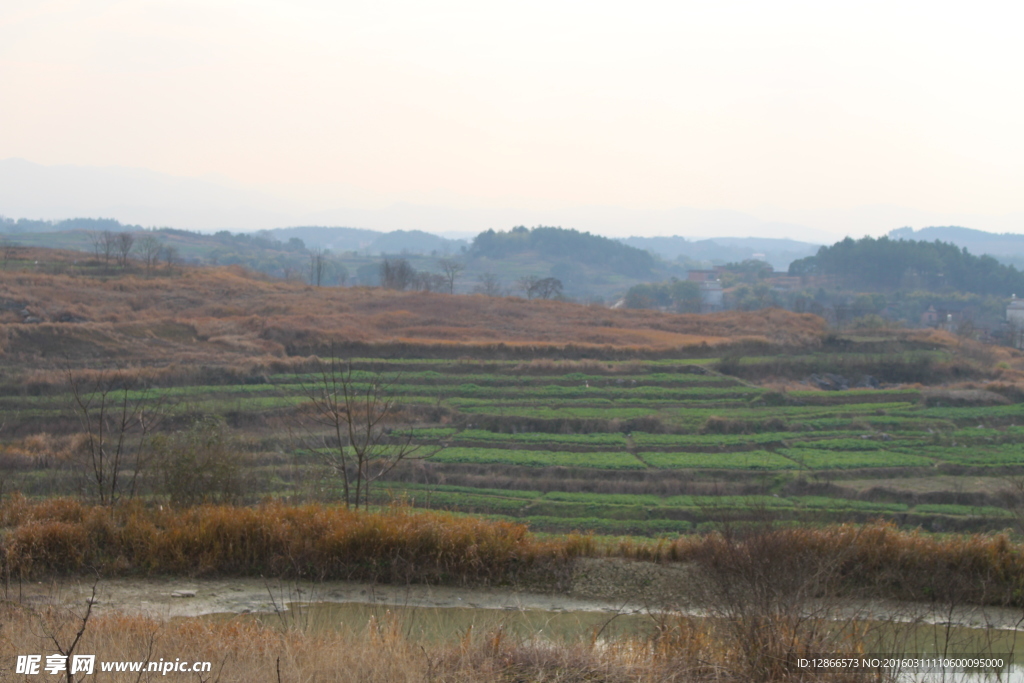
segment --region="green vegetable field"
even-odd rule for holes
[[[361,395],[378,386],[401,407],[403,418],[389,439],[419,447],[420,454],[376,479],[371,494],[376,505],[393,502],[525,521],[540,531],[588,531],[612,534],[672,534],[723,523],[864,521],[879,517],[936,531],[1000,529],[1012,523],[1016,513],[1006,501],[1007,483],[1024,476],[1024,421],[1024,404],[953,406],[927,404],[920,388],[889,387],[841,391],[769,390],[716,370],[717,359],[590,361],[581,363],[362,358],[351,360],[348,390]],[[133,389],[125,396],[162,405],[169,419],[186,421],[193,414],[217,414],[244,437],[253,460],[251,495],[331,498],[338,493],[339,477],[323,464],[338,443],[319,433],[311,446],[296,418],[324,388],[322,373],[273,373],[250,381]],[[69,417],[68,396],[55,393],[31,396],[0,395],[0,408],[14,421],[44,426]],[[45,475],[30,469],[11,475],[23,491],[43,490]]]

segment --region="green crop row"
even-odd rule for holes
[[[855,422],[861,434],[865,428],[881,431],[892,431],[896,432],[913,431],[923,432],[929,429],[935,430],[939,429],[944,430],[954,428],[953,422],[921,419],[914,417],[904,417],[889,415],[859,415],[855,417],[831,418],[820,418],[803,421],[799,424],[809,429],[824,431],[851,429]]]
[[[517,360],[485,360],[463,359],[453,360],[438,358],[384,358],[355,357],[344,359],[335,359],[345,364],[351,362],[354,366],[365,365],[370,367],[387,366],[394,367],[424,365],[450,365],[462,368],[474,368],[491,367],[512,368],[521,367],[525,369],[530,369],[529,362]],[[686,367],[708,365],[712,365],[720,361],[716,358],[668,358],[642,361],[642,365],[658,367]],[[633,360],[598,361],[609,368],[627,366],[635,366],[641,362]]]
[[[717,453],[655,452],[643,453],[641,457],[651,467],[667,469],[734,469],[757,470],[775,470],[796,469],[798,465],[786,457],[768,451],[757,450],[751,451]]]
[[[624,387],[610,386],[597,387],[552,385],[522,386],[483,386],[471,383],[431,385],[396,382],[385,386],[388,395],[400,398],[421,396],[462,401],[469,399],[499,399],[503,402],[521,402],[525,405],[554,400],[581,400],[614,404],[625,402],[641,402],[674,403],[691,401],[731,399],[746,399],[761,394],[760,390],[740,386],[720,387],[711,386],[677,387],[649,386]],[[310,383],[203,385],[132,390],[127,393],[128,400],[150,399],[172,399],[264,395],[268,397],[283,396],[308,396],[320,387],[316,378],[311,378]],[[44,406],[67,402],[67,395],[40,397],[7,397],[0,400],[0,406]],[[348,387],[355,393],[363,394],[373,386],[370,382],[355,379]],[[83,398],[97,401],[100,394],[90,393]]]
[[[554,408],[562,407],[572,409],[597,408],[601,409],[619,407],[639,409],[644,408],[649,410],[708,409],[719,411],[732,409],[738,406],[748,405],[744,399],[685,400],[667,401],[654,401],[647,399],[610,399],[595,396],[585,400],[521,398],[491,399],[452,397],[443,400],[445,405],[467,412],[491,412],[501,410],[508,411],[529,411],[545,405]]]
[[[541,444],[571,444],[592,447],[611,446],[625,448],[626,442],[625,436],[618,432],[601,432],[585,434],[569,434],[538,432],[503,433],[472,429],[461,430],[451,429],[419,429],[402,432],[418,440],[441,440],[455,444],[469,442],[490,442],[514,445],[518,443]]]
[[[414,505],[422,507],[472,510],[491,513],[514,514],[531,505],[532,501],[526,499],[506,498],[495,496],[475,496],[470,494],[437,492],[419,492],[415,495],[410,496],[410,500]]]
[[[1006,509],[987,506],[976,507],[972,506],[948,504],[923,504],[915,506],[913,511],[918,514],[937,514],[963,516],[997,518],[1008,518],[1013,517],[1013,513]]]
[[[660,434],[640,432],[633,432],[631,436],[638,447],[675,447],[679,448],[692,447],[711,447],[735,445],[772,443],[788,438],[796,438],[800,433],[790,432],[771,432],[751,434]]]
[[[929,458],[913,454],[888,450],[854,451],[844,452],[805,448],[788,448],[778,451],[801,466],[811,469],[845,469],[887,467],[929,467],[935,463]]]
[[[978,446],[974,445],[952,446],[929,446],[924,448],[920,451],[935,459],[957,464],[972,465],[1024,465],[1024,444],[1004,444],[993,446]]]
[[[456,463],[502,464],[511,465],[551,467],[555,466],[612,469],[643,469],[645,465],[627,452],[563,452],[540,450],[525,450],[490,448],[473,448],[455,447],[444,449],[433,457],[434,461]]]
[[[811,431],[803,432],[768,431],[749,434],[653,434],[634,431],[631,436],[638,446],[675,447],[683,449],[687,447],[718,447],[774,443],[793,440],[801,440],[826,436],[842,437],[861,433],[852,431],[818,432]]]
[[[817,496],[797,497],[753,496],[673,496],[663,497],[652,495],[609,494],[554,492],[548,492],[542,497],[546,500],[608,505],[625,505],[695,509],[712,508],[774,508],[845,509],[872,512],[905,512],[908,508],[906,504],[875,502]]]
[[[906,512],[909,508],[906,504],[900,503],[865,501],[850,499],[819,496],[790,497],[796,507],[803,507],[811,509],[836,510],[851,510],[867,512],[892,513]]]
[[[835,439],[825,439],[804,441],[800,443],[800,448],[811,449],[845,451],[874,451],[887,449],[885,443],[869,439],[859,438],[837,438]]]
[[[912,402],[917,403],[921,398],[921,391],[914,389],[851,389],[842,391],[826,392],[809,390],[805,391],[800,390],[787,392],[786,396],[791,400],[803,400],[826,401],[831,398],[835,398],[839,403],[853,398],[861,398],[865,402],[877,402],[881,399],[889,399],[889,402],[900,401]]]
[[[578,517],[574,518],[532,515],[522,518],[510,518],[514,521],[526,522],[533,531],[545,531],[561,533],[584,531],[602,535],[617,536],[654,536],[662,534],[681,534],[695,530],[693,523],[681,520],[656,519],[652,520],[613,520],[591,517]]]
[[[466,413],[511,416],[540,419],[598,419],[602,420],[627,419],[650,416],[656,412],[650,408],[576,407],[513,407],[488,404],[459,405],[459,410]]]
[[[663,402],[714,400],[725,398],[743,398],[748,400],[762,394],[760,390],[743,387],[697,387],[687,388],[638,386],[633,388],[568,386],[550,385],[532,387],[482,386],[474,384],[463,384],[443,387],[443,392],[440,387],[402,384],[388,388],[393,394],[425,394],[469,398],[499,398],[505,400],[567,400],[571,399],[590,400],[598,399],[618,401],[625,400],[641,400]]]
[[[1018,404],[978,407],[927,407],[912,412],[902,409],[898,414],[902,416],[912,416],[920,418],[928,418],[955,421],[1017,418],[1024,419],[1024,403]]]
[[[497,489],[450,485],[413,483],[407,482],[389,482],[382,485],[395,492],[412,492],[417,493],[424,492],[464,493],[481,496],[491,496],[526,499],[536,499],[546,495],[542,492],[530,490]]]

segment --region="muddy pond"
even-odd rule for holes
[[[627,636],[650,637],[674,619],[717,619],[698,610],[666,611],[644,601],[597,599],[582,591],[559,594],[493,589],[414,585],[401,587],[347,582],[304,583],[239,579],[192,580],[170,579],[120,579],[97,584],[94,599],[90,582],[11,585],[7,598],[35,604],[56,603],[79,606],[92,599],[96,612],[119,611],[146,615],[161,619],[258,619],[268,625],[307,630],[342,629],[356,631],[383,625],[400,630],[405,637],[432,641],[466,637],[473,634],[502,632],[504,638],[599,642]],[[930,605],[862,601],[829,611],[839,629],[858,627],[871,645],[863,652],[900,652],[927,655],[1008,655],[1023,653],[1015,659],[1024,660],[1024,613],[1020,610],[961,606],[954,609]],[[900,676],[900,680],[1001,680],[1024,681],[1024,672],[1014,670],[997,678],[921,675]]]

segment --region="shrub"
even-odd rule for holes
[[[106,509],[61,499],[33,505],[17,495],[0,505],[0,519],[8,529],[0,538],[0,559],[4,575],[24,577],[67,573],[98,572],[102,574],[147,573],[198,575],[272,576],[319,579],[456,582],[502,580],[536,559],[564,556],[563,543],[532,540],[524,525],[428,512],[414,513],[400,505],[378,514],[315,505],[295,506],[273,503],[255,507],[203,506],[182,510],[145,508],[136,503]]]
[[[189,429],[169,435],[160,435],[154,438],[152,446],[160,478],[159,491],[168,497],[173,504],[187,506],[203,503],[220,503],[238,501],[243,494],[242,477],[243,453],[227,439],[223,422],[215,418],[207,417],[195,422]]]

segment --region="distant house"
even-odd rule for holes
[[[937,306],[931,304],[921,316],[921,325],[925,327],[931,327],[954,332],[963,323],[972,321],[975,317],[975,308],[968,304],[951,302]]]
[[[926,311],[921,315],[920,322],[923,327],[933,327],[937,326],[939,318],[939,314],[934,305],[930,305]]]
[[[1011,341],[1014,347],[1020,349],[1024,348],[1024,300],[1018,299],[1014,294],[1006,310],[1006,319],[1010,332]]]
[[[687,280],[700,283],[719,280],[719,271],[717,270],[689,270],[687,274]]]
[[[719,311],[724,308],[724,293],[720,282],[717,279],[704,281],[700,283],[700,309],[702,313]]]
[[[1013,295],[1010,302],[1007,307],[1006,312],[1006,320],[1011,323],[1019,326],[1024,327],[1024,300],[1018,299]]]
[[[803,278],[797,276],[778,275],[768,278],[768,283],[774,290],[781,291],[795,291],[803,288]]]

